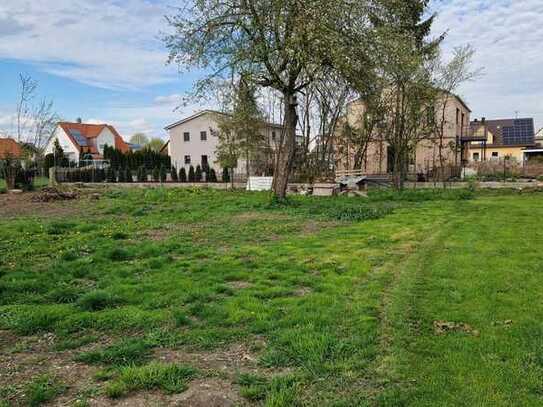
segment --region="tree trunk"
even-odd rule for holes
[[[284,93],[284,140],[280,147],[279,155],[276,163],[276,167],[274,173],[273,192],[276,198],[283,199],[286,197],[289,177],[291,172],[294,160],[296,144],[296,128],[297,120],[296,105],[294,99],[294,95],[291,93]]]

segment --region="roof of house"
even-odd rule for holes
[[[23,150],[21,146],[17,142],[11,138],[0,138],[0,159],[4,159],[9,156],[15,158],[19,158],[23,155]]]
[[[483,126],[486,126],[487,130],[494,136],[493,146],[509,146],[513,147],[526,146],[531,146],[535,144],[535,140],[534,123],[532,118],[518,118],[516,119],[501,119],[480,121],[476,120],[471,122],[470,125],[473,133]]]
[[[92,140],[99,136],[105,128],[109,129],[114,136],[115,140],[115,148],[123,152],[128,152],[130,149],[128,145],[113,126],[106,124],[93,124],[64,122],[59,122],[58,124],[68,136],[76,147],[81,152],[87,152],[95,155],[99,154],[96,145]]]
[[[206,109],[198,112],[190,116],[180,120],[165,127],[165,130],[170,130],[173,128],[195,119],[206,114],[223,115],[229,115],[226,113],[210,109]],[[284,126],[281,124],[273,123],[264,121],[266,122],[262,123],[270,127],[282,128]]]

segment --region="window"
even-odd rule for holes
[[[480,157],[479,153],[473,153],[473,161],[479,161]]]
[[[190,155],[185,155],[184,157],[185,165],[190,165],[191,163],[191,159]]]
[[[456,110],[456,123],[458,126],[459,122],[460,110],[458,107]]]
[[[276,139],[276,132],[274,131],[272,131],[272,140],[275,141]]]
[[[190,134],[189,132],[185,132],[184,134],[183,132],[183,137],[185,142],[189,142],[190,140]]]
[[[200,134],[200,140],[203,141],[207,141],[207,132],[205,131],[201,131]]]
[[[499,158],[499,153],[497,152],[492,152],[492,158]]]
[[[202,155],[201,158],[201,167],[203,168],[207,168],[208,166],[208,156],[206,155]]]

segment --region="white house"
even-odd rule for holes
[[[85,155],[90,154],[95,159],[99,159],[103,158],[103,152],[106,145],[114,147],[123,152],[129,152],[129,147],[122,138],[113,126],[106,124],[94,124],[59,122],[54,132],[45,149],[45,154],[53,153],[55,140],[58,140],[60,145],[64,151],[65,156],[71,161],[79,161]]]
[[[219,140],[216,134],[218,127],[217,117],[223,113],[211,110],[203,110],[189,117],[183,119],[164,128],[169,134],[169,141],[167,145],[167,151],[173,165],[178,169],[184,166],[187,171],[192,166],[197,166],[214,168],[218,173],[221,169],[220,165],[217,161],[217,157],[216,152]],[[261,133],[268,142],[270,150],[273,150],[276,143],[280,138],[283,125],[270,123],[263,123]],[[242,174],[246,174],[246,162],[241,159],[235,173]]]

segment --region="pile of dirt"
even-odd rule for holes
[[[42,189],[39,193],[35,194],[32,198],[32,202],[47,202],[56,201],[75,200],[80,196],[75,192],[67,192],[59,190],[56,188],[48,187]]]

